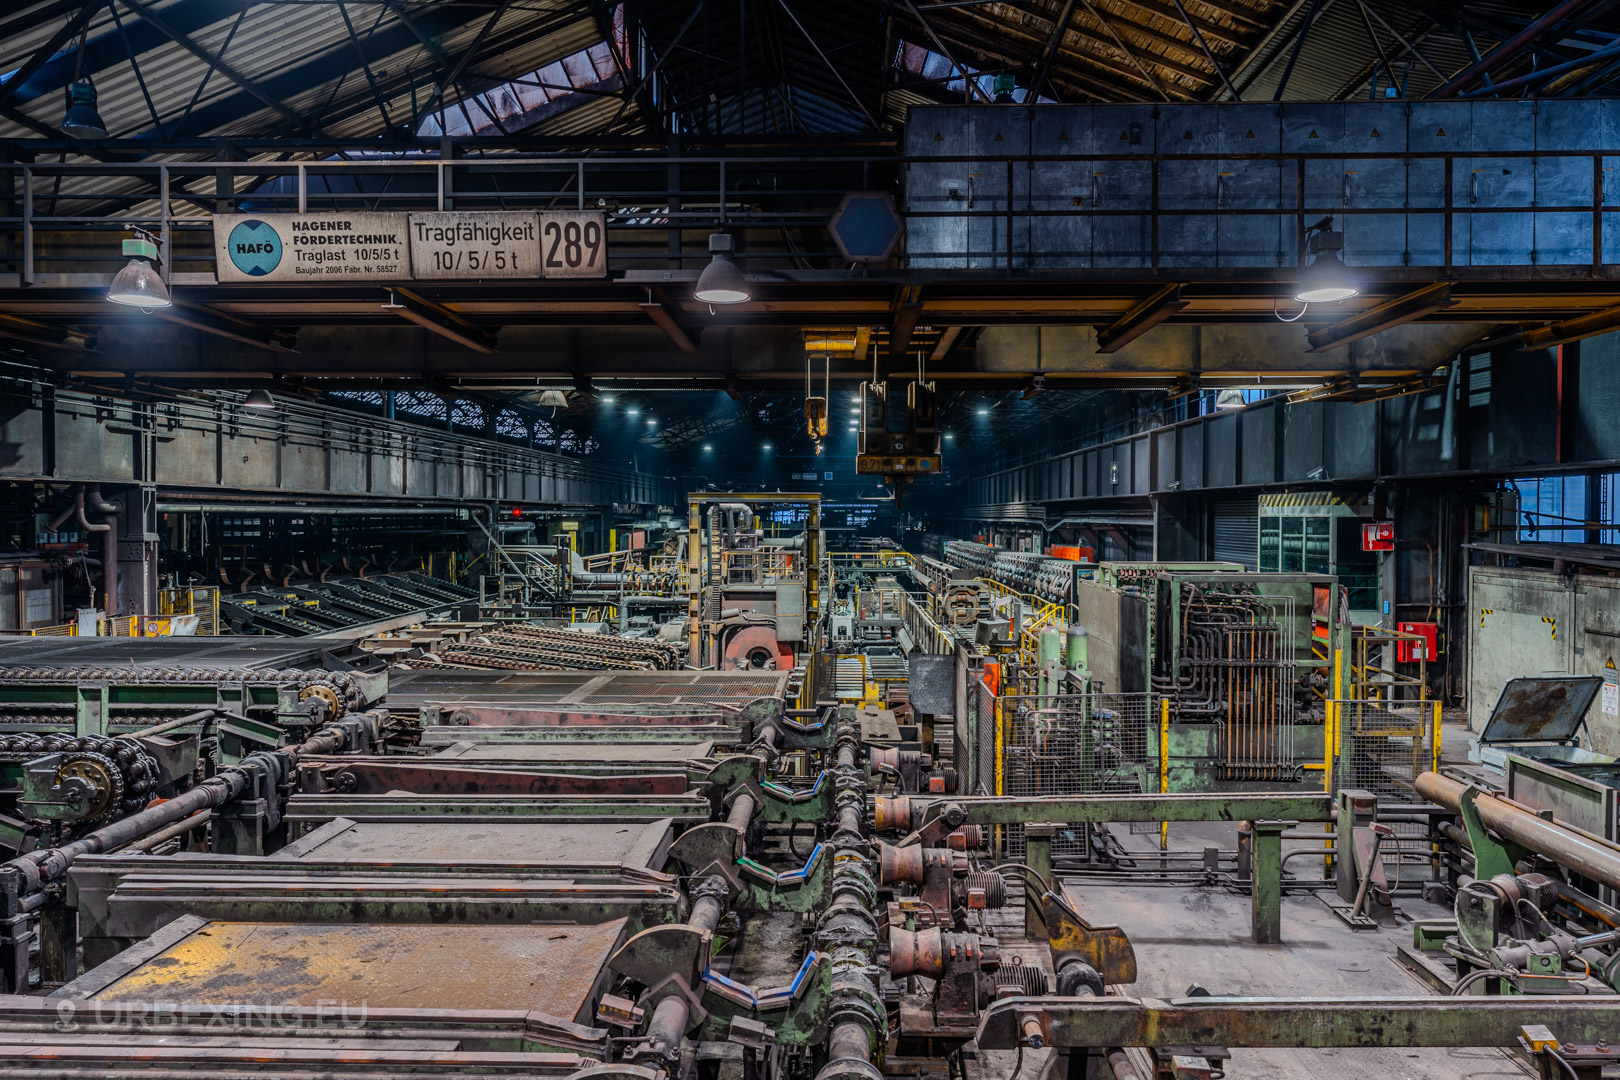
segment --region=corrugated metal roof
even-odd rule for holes
[[[140,0],[139,5],[118,5],[121,29],[108,9],[90,20],[82,64],[98,90],[100,114],[115,138],[152,135],[154,110],[170,133],[188,109],[197,126],[186,135],[325,134],[339,138],[381,135],[386,127],[370,82],[375,78],[391,123],[400,124],[430,100],[448,58],[458,58],[478,42],[478,54],[442,96],[447,103],[477,94],[507,78],[529,74],[603,42],[598,22],[562,0],[530,0],[505,10],[492,32],[483,33],[494,6],[399,1],[385,5],[260,3],[238,8],[199,0]],[[19,117],[0,116],[0,137],[27,138],[36,133],[20,116],[54,129],[65,110],[65,86],[80,58],[76,39],[15,92],[10,107]],[[15,72],[65,24],[61,14],[29,24],[30,13],[50,12],[54,5],[36,2],[0,25],[10,29],[0,44],[0,71]],[[261,86],[263,94],[303,120],[304,131],[284,112],[246,91],[232,75]],[[160,29],[182,32],[199,51],[222,59],[223,67],[209,75],[209,62]],[[356,41],[369,52],[370,80],[356,52]]]
[[[662,60],[653,96],[696,134],[837,133],[900,124],[908,104],[955,99],[947,55],[984,78],[1009,72],[1021,86],[1063,100],[1219,100],[1231,97],[1221,78],[1228,75],[1246,100],[1270,99],[1311,9],[1320,6],[1283,95],[1292,101],[1366,95],[1382,44],[1409,97],[1423,96],[1473,60],[1465,29],[1484,52],[1553,4],[1499,0],[1084,0],[1024,0],[951,6],[876,4],[861,0],[744,0],[734,5],[644,4],[644,64]],[[0,82],[0,138],[30,138],[62,121],[66,85],[81,62],[99,90],[101,113],[115,137],[152,137],[154,111],[167,137],[322,135],[348,140],[380,136],[427,110],[448,67],[477,46],[457,83],[444,87],[442,104],[489,95],[448,126],[485,130],[535,121],[546,133],[593,134],[588,118],[617,115],[620,106],[581,100],[579,116],[566,117],[512,78],[584,87],[605,84],[565,68],[603,40],[604,13],[562,0],[397,0],[340,4],[266,0],[240,5],[211,0],[121,0],[91,13],[82,48],[71,38],[23,83]],[[33,0],[0,17],[0,72],[15,72],[67,25],[77,7],[57,0]],[[1594,3],[1592,48],[1620,29],[1620,13]],[[1496,77],[1508,79],[1534,62],[1528,53],[1505,63]],[[619,124],[621,131],[646,124],[636,102]],[[1423,62],[1410,59],[1394,31],[1417,44]],[[907,46],[921,51],[919,64],[906,64]],[[1579,52],[1563,34],[1552,48]],[[225,64],[210,75],[209,56]]]

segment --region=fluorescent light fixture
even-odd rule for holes
[[[710,304],[734,304],[749,301],[751,294],[748,284],[733,258],[734,240],[730,234],[714,233],[708,238],[712,261],[702,270],[693,294],[695,299]]]
[[[979,416],[987,416],[989,411],[987,407],[981,407],[976,410],[976,414]]]
[[[638,408],[631,408],[627,409],[627,415],[632,416],[638,416],[640,411]]]

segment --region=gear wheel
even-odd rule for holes
[[[328,708],[328,718],[332,719],[341,716],[345,710],[337,692],[327,685],[322,683],[313,683],[299,692],[299,700],[318,699],[325,703]]]
[[[72,779],[82,780],[90,786],[93,794],[88,801],[85,815],[81,822],[98,822],[121,808],[124,789],[123,775],[116,762],[101,753],[78,751],[68,753],[56,771],[57,784]]]

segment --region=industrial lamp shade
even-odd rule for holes
[[[710,236],[709,243],[712,258],[699,277],[694,293],[695,300],[711,304],[734,304],[748,301],[751,296],[750,289],[740,269],[733,260],[733,238],[727,234],[716,233]]]
[[[568,400],[565,392],[557,389],[549,389],[541,392],[538,403],[542,407],[564,408],[568,406]]]
[[[1359,295],[1359,286],[1349,270],[1335,252],[1323,251],[1318,254],[1313,262],[1302,272],[1295,293],[1295,300],[1306,303],[1335,302]]]
[[[255,388],[247,392],[242,405],[247,408],[270,410],[277,407],[273,397],[267,390]]]
[[[146,258],[131,257],[127,265],[116,274],[108,290],[107,299],[113,302],[142,308],[147,310],[171,306],[172,301],[160,275]]]
[[[1242,390],[1229,388],[1220,390],[1217,394],[1215,404],[1216,410],[1232,410],[1244,408],[1246,404]]]
[[[68,107],[61,126],[64,133],[75,139],[98,140],[107,138],[109,133],[97,110],[97,94],[93,85],[85,80],[70,84],[68,88]]]

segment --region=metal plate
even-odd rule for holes
[[[588,1019],[590,1000],[608,957],[623,935],[625,919],[592,926],[481,927],[474,932],[459,926],[309,925],[270,923],[208,923],[96,995],[96,1000],[115,1001],[330,1005],[336,1002],[373,1009],[399,1008],[535,1010],[568,1020]]]
[[[567,742],[523,743],[502,742],[484,743],[470,741],[477,736],[469,734],[466,741],[458,741],[436,754],[434,758],[464,761],[517,761],[521,762],[568,761],[656,763],[683,763],[694,758],[709,757],[713,751],[713,742],[657,743],[601,743]]]
[[[955,655],[928,655],[920,653],[909,657],[909,700],[915,710],[933,715],[952,715],[955,710]]]
[[[461,861],[619,861],[631,866],[648,867],[669,831],[668,824],[568,824],[470,823],[464,828],[448,828],[441,824],[414,822],[360,822],[302,853],[299,857],[328,863],[349,858],[373,860],[406,859]]]
[[[1603,681],[1599,676],[1537,676],[1511,679],[1505,684],[1494,708],[1479,737],[1481,744],[1545,741],[1555,742],[1572,739],[1584,724],[1586,715]]]

